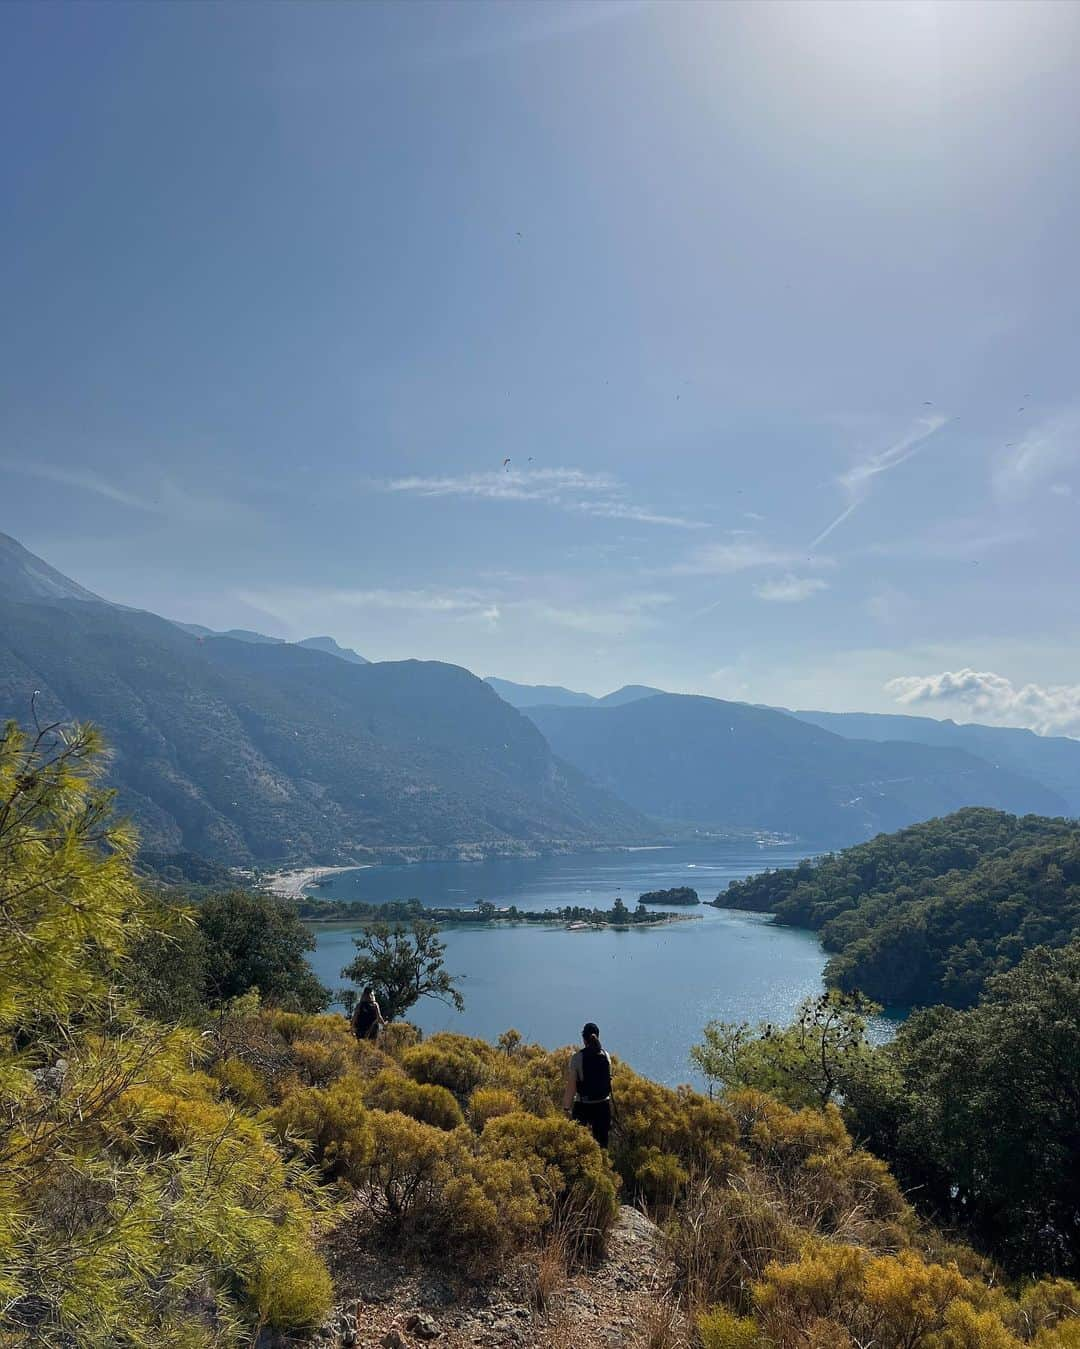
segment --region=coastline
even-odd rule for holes
[[[344,866],[322,866],[291,869],[268,873],[262,877],[261,886],[280,898],[299,899],[306,897],[306,890],[325,877],[362,868],[367,864],[352,864]]]

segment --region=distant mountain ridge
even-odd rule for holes
[[[1041,736],[1028,729],[990,726],[895,714],[841,713],[797,711],[795,717],[843,736],[878,741],[905,741],[963,749],[986,760],[1039,781],[1063,797],[1071,815],[1080,815],[1080,741],[1066,737]]]
[[[881,743],[846,739],[780,711],[692,695],[659,694],[616,706],[536,707],[527,710],[555,751],[601,785],[652,818],[682,826],[774,831],[829,845],[845,844],[970,805],[984,805],[1018,813],[1067,814],[1066,800],[1038,782],[957,749],[898,742]]]
[[[0,715],[26,719],[33,693],[42,718],[93,720],[103,728],[112,748],[109,778],[118,790],[120,808],[134,818],[151,852],[189,851],[227,862],[348,861],[371,849],[487,849],[610,844],[656,837],[652,823],[555,757],[537,727],[466,670],[442,663],[413,661],[359,664],[310,646],[191,635],[163,617],[102,602],[24,550],[8,548],[0,610]]]
[[[614,706],[652,696],[663,691],[651,687],[638,685],[626,685],[602,697],[575,691],[560,686],[544,685],[525,685],[488,675],[484,681],[490,686],[507,702],[520,709],[544,706]]]
[[[253,644],[270,645],[289,645],[284,638],[275,637],[245,629],[214,630],[199,624],[188,623],[172,620],[179,629],[199,638],[224,637]],[[330,636],[317,636],[303,639],[291,644],[324,652],[354,664],[370,664],[368,660],[351,648],[342,647]]]

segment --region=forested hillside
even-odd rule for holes
[[[1053,815],[1067,811],[1062,797],[1035,782],[957,749],[845,739],[778,711],[698,696],[660,694],[613,706],[528,708],[527,715],[539,726],[556,753],[639,810],[655,818],[696,827],[781,832],[821,845],[854,843],[878,833],[973,804]]]
[[[1062,945],[1080,934],[1080,825],[1068,820],[1013,816],[987,809],[966,809],[783,871],[773,871],[732,883],[715,901],[719,906],[774,913],[778,922],[817,929],[826,948],[834,953],[825,971],[829,982],[887,1003],[973,1005],[988,978],[1012,967],[1034,945]]]
[[[556,759],[535,726],[466,670],[430,661],[356,665],[314,649],[191,636],[162,618],[99,603],[9,604],[0,599],[0,705],[27,719],[34,691],[40,716],[94,720],[108,731],[113,749],[110,777],[148,846],[163,853],[187,850],[228,861],[341,860],[369,847],[577,843],[635,841],[654,833],[648,821]]]

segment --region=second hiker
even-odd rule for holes
[[[602,1047],[597,1024],[589,1021],[582,1029],[583,1047],[572,1056],[568,1067],[565,1084],[563,1105],[566,1113],[589,1128],[600,1147],[607,1148],[612,1119],[611,1064],[608,1054]]]

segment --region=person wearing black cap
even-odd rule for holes
[[[563,1104],[565,1113],[588,1127],[597,1143],[605,1149],[608,1144],[612,1114],[611,1073],[610,1058],[601,1045],[598,1025],[589,1021],[582,1029],[583,1047],[571,1057],[566,1077]]]

